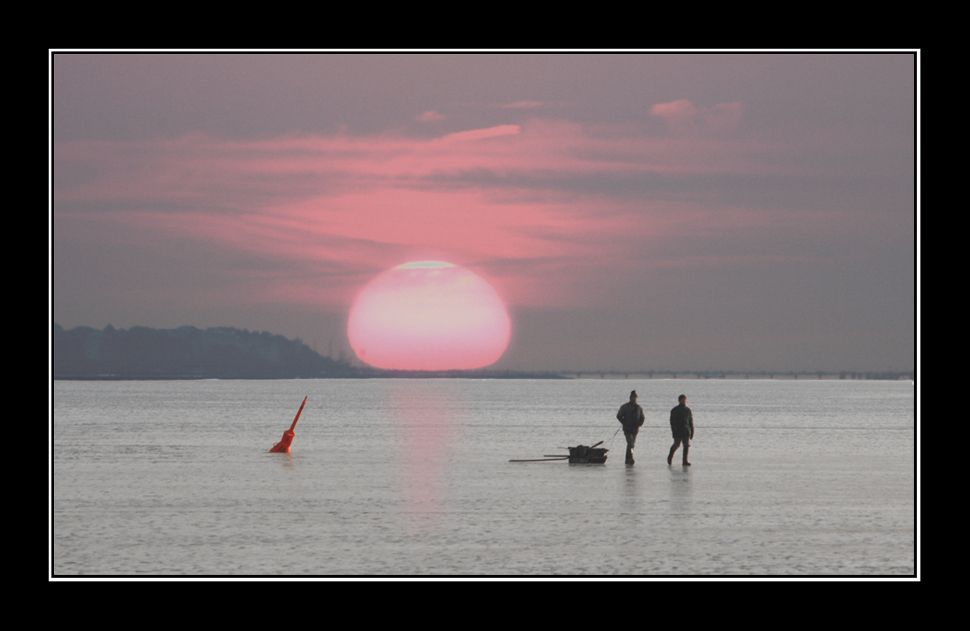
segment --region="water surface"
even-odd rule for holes
[[[316,575],[813,576],[912,576],[915,570],[915,411],[913,382],[798,380],[372,380],[54,382],[53,444],[53,575]],[[665,463],[671,440],[667,418],[680,393],[686,394],[697,424],[689,468]],[[623,465],[623,437],[614,414],[635,388],[648,418],[638,438],[635,467]],[[564,447],[601,441],[612,449],[606,465],[507,462],[564,452]],[[304,395],[309,397],[297,428],[291,455],[266,453],[289,426]]]

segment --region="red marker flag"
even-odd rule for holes
[[[307,397],[305,397],[289,430],[284,432],[280,442],[274,444],[274,446],[270,449],[270,453],[290,453],[290,448],[292,441],[295,436],[294,429],[306,402]]]

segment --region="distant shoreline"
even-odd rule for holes
[[[640,370],[560,370],[530,371],[481,368],[472,370],[392,370],[356,365],[342,354],[337,358],[322,356],[298,339],[290,340],[280,335],[230,327],[159,329],[136,327],[128,329],[76,327],[67,331],[54,322],[51,333],[51,375],[54,380],[73,381],[118,381],[230,379],[298,379],[443,378],[476,379],[743,379],[766,379],[915,380],[915,371],[834,371]]]
[[[748,372],[740,371],[587,371],[578,372],[564,371],[559,373],[567,378],[599,379],[614,378],[647,380],[676,379],[692,380],[705,379],[748,380],[764,379],[777,380],[915,380],[915,371],[842,371],[838,372],[816,371],[789,371],[785,372],[753,371]]]
[[[544,372],[540,373],[509,371],[397,371],[374,369],[358,369],[360,374],[348,374],[337,376],[309,376],[287,377],[263,376],[223,376],[180,374],[53,374],[52,379],[56,381],[166,381],[233,380],[245,379],[260,380],[287,379],[493,379],[534,379],[577,380],[582,379],[611,380],[705,380],[709,379],[730,380],[800,380],[804,381],[831,380],[897,381],[902,380],[916,381],[913,372],[869,372],[822,373],[814,372],[760,373],[722,372],[712,373],[687,371],[675,373],[655,372],[602,372],[598,371],[570,372]]]

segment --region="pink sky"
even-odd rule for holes
[[[347,349],[345,320],[356,293],[377,273],[411,260],[445,260],[467,267],[491,281],[513,315],[513,344],[495,367],[518,369],[910,370],[915,361],[915,56],[905,55],[519,56],[431,56],[53,55],[53,320],[63,326],[237,326],[316,341],[318,350]],[[384,84],[392,69],[411,77],[407,90]],[[690,79],[731,71],[735,81]],[[590,66],[598,66],[597,91],[586,85]],[[551,78],[531,84],[523,78],[541,69]],[[478,73],[441,78],[442,67]]]

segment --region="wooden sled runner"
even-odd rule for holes
[[[602,464],[606,462],[608,449],[604,448],[597,448],[605,441],[601,441],[590,447],[582,445],[574,447],[568,447],[569,455],[546,455],[541,459],[511,460],[508,462],[538,462],[567,460],[572,464]]]

